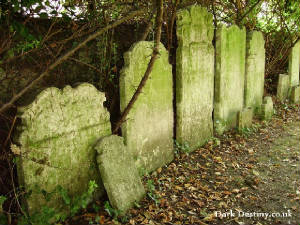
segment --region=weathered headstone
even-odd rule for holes
[[[244,108],[244,88],[245,66],[246,36],[245,28],[240,29],[239,27],[235,25],[227,28],[224,24],[218,27],[216,35],[216,67],[215,80],[214,103],[214,125],[217,133],[222,133],[232,127],[236,127],[237,123],[237,113]]]
[[[27,191],[33,190],[33,192],[27,200],[28,210],[30,213],[41,210],[41,206],[46,205],[57,209],[63,205],[60,198],[55,197],[46,203],[42,193],[35,191],[37,186],[41,190],[52,191],[59,185],[65,189],[72,196],[78,196],[88,190],[88,184],[90,180],[95,180],[102,188],[98,189],[96,196],[101,194],[103,191],[103,187],[96,164],[96,152],[93,146],[98,138],[111,133],[111,128],[109,118],[109,114],[103,106],[105,99],[104,93],[99,92],[95,87],[88,83],[84,83],[73,89],[68,85],[62,90],[55,88],[48,88],[41,92],[36,98],[34,102],[20,110],[20,117],[22,122],[17,140],[18,147],[13,144],[12,148],[18,148],[21,156],[18,165],[18,175],[21,185],[25,187]]]
[[[98,153],[97,160],[102,180],[111,204],[115,209],[120,210],[122,214],[123,214],[134,205],[134,202],[139,202],[144,195],[145,191],[142,182],[129,149],[124,145],[122,137],[112,135],[100,139],[95,148]]]
[[[285,74],[280,74],[279,77],[277,88],[277,98],[281,101],[283,101],[288,98],[289,91],[290,85],[289,80],[289,76]]]
[[[300,102],[300,86],[296,86],[292,87],[292,89],[290,99],[292,103],[299,104]]]
[[[265,97],[263,101],[261,113],[261,117],[262,119],[267,121],[271,119],[274,113],[273,104],[272,98],[270,96],[266,96],[268,97]]]
[[[152,171],[172,161],[174,156],[173,147],[173,106],[172,101],[173,97],[172,82],[172,68],[168,61],[168,53],[162,44],[160,44],[160,53],[155,63],[149,78],[141,93],[127,117],[126,121],[122,126],[122,134],[128,147],[132,153],[138,168],[147,171]],[[124,58],[125,66],[121,72],[120,81],[120,99],[121,111],[123,111],[132,97],[145,72],[153,50],[153,42],[142,41],[134,44],[128,52],[124,54]]]
[[[238,112],[238,130],[244,130],[242,129],[247,128],[251,127],[252,123],[253,116],[253,112],[252,108],[248,107],[249,108],[244,108],[244,109]]]
[[[259,114],[263,98],[264,88],[264,83],[265,61],[265,50],[264,45],[265,43],[264,38],[262,33],[257,31],[247,33],[246,56],[246,61],[245,84],[245,107],[252,107],[255,114]]]
[[[299,85],[299,73],[300,49],[300,42],[299,40],[291,50],[289,57],[289,64],[288,71],[290,87],[293,87]]]
[[[177,21],[177,28],[178,46],[176,56],[177,57],[176,64],[176,140],[180,143],[188,143],[192,150],[200,146],[213,135],[213,123],[212,118],[214,83],[214,48],[212,44],[213,34],[213,18],[212,14],[208,13],[206,9],[199,6],[193,6],[178,12]]]

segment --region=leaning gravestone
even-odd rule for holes
[[[214,110],[214,124],[216,132],[220,134],[232,127],[236,127],[237,123],[237,113],[243,109],[244,101],[244,88],[245,66],[246,33],[245,28],[240,29],[239,27],[235,25],[228,27],[222,25],[218,27],[216,35],[216,71],[215,75]]]
[[[177,57],[176,64],[176,140],[180,143],[188,143],[192,151],[206,142],[213,134],[213,123],[212,119],[213,103],[214,81],[214,48],[212,44],[213,34],[213,18],[212,14],[208,13],[206,9],[199,6],[193,6],[178,12],[177,25],[178,46],[176,56]]]
[[[290,86],[289,80],[289,76],[285,74],[280,74],[279,77],[277,88],[277,98],[281,101],[283,101],[287,99],[288,97]]]
[[[160,53],[153,67],[153,69],[140,95],[128,115],[126,120],[121,127],[125,142],[131,152],[133,157],[136,161],[137,168],[141,170],[152,171],[172,161],[173,157],[173,108],[172,101],[173,97],[172,84],[172,68],[168,61],[168,53],[161,43],[159,49]],[[121,72],[120,81],[120,99],[121,111],[123,111],[132,97],[145,72],[150,59],[154,47],[152,42],[143,41],[134,44],[128,52],[124,54],[125,66]]]
[[[247,33],[246,56],[246,60],[245,83],[245,106],[253,109],[254,113],[259,114],[262,102],[264,90],[264,83],[265,61],[265,50],[264,45],[265,43],[264,38],[262,33],[257,31],[253,31],[248,33]]]
[[[138,171],[135,166],[134,161],[130,152],[128,148],[124,145],[122,137],[112,135],[100,139],[95,148],[98,153],[97,160],[102,180],[111,204],[114,209],[120,210],[123,215],[129,209],[133,207],[134,203],[140,201],[144,195],[145,191],[140,178]]]
[[[289,77],[290,87],[293,87],[299,85],[299,73],[300,49],[300,42],[299,40],[291,50],[289,57],[289,64],[288,71]]]
[[[101,188],[98,189],[96,196],[103,192],[103,187],[96,164],[96,152],[93,146],[98,138],[111,133],[109,114],[103,106],[105,100],[105,96],[90,84],[84,83],[73,89],[68,85],[62,90],[55,88],[48,88],[41,92],[31,104],[25,107],[20,110],[20,117],[22,122],[17,140],[20,157],[18,164],[18,175],[21,185],[25,187],[27,191],[33,190],[32,195],[26,200],[29,214],[40,210],[42,205],[46,205],[57,209],[62,205],[59,196],[53,197],[47,205],[41,192],[36,192],[37,187],[41,190],[51,192],[59,185],[68,191],[71,196],[78,196],[87,191],[89,180],[95,180]],[[16,150],[16,145],[11,146]]]

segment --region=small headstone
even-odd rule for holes
[[[243,110],[238,112],[238,119],[237,117],[238,125],[238,130],[241,130],[245,128],[251,127],[252,123],[253,115],[253,111],[251,107],[247,107],[249,108],[244,108]]]
[[[18,146],[11,145],[15,152],[19,152],[20,156],[17,164],[19,184],[25,187],[26,191],[33,191],[31,195],[25,200],[30,214],[39,211],[43,205],[57,209],[63,206],[61,196],[55,196],[48,201],[46,201],[43,195],[39,190],[44,190],[47,192],[52,192],[59,186],[65,189],[71,197],[79,196],[88,190],[89,181],[95,180],[99,187],[95,194],[95,198],[103,193],[103,187],[96,163],[95,156],[96,152],[93,147],[99,137],[111,134],[111,128],[108,111],[104,108],[103,103],[105,99],[104,93],[99,92],[92,84],[84,83],[75,88],[67,86],[62,90],[55,88],[48,88],[41,92],[30,105],[19,109],[21,124],[18,128],[20,132],[16,138]]]
[[[281,101],[283,101],[287,99],[288,97],[289,90],[290,86],[289,80],[289,76],[285,74],[280,74],[279,77],[277,88],[277,98]]]
[[[296,87],[292,87],[292,89],[290,99],[292,103],[299,104],[300,102],[300,86],[294,86]]]
[[[270,96],[266,96],[268,97],[265,97],[263,101],[261,113],[261,117],[262,119],[267,121],[271,119],[274,113],[273,104],[272,98]]]
[[[98,153],[97,160],[102,180],[111,204],[114,209],[120,210],[121,214],[123,214],[134,205],[134,202],[139,202],[144,195],[145,191],[142,182],[137,170],[130,150],[124,145],[122,137],[112,135],[100,139],[95,148]]]

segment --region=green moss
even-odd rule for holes
[[[155,62],[153,69],[148,80],[135,104],[127,117],[127,121],[122,126],[122,132],[126,144],[132,153],[133,157],[137,158],[136,164],[138,168],[143,167],[149,172],[168,163],[173,160],[173,143],[172,139],[173,133],[173,110],[172,101],[173,97],[172,84],[172,68],[168,61],[168,53],[161,43],[159,57]],[[153,43],[144,41],[134,44],[128,52],[124,54],[125,66],[121,72],[120,81],[120,101],[121,111],[123,111],[133,95],[145,72],[152,53]]]
[[[244,107],[244,87],[245,65],[246,33],[245,28],[240,29],[239,27],[235,25],[228,27],[223,25],[218,27],[216,35],[216,64],[214,102],[214,113],[215,127],[219,127],[216,121],[224,121],[225,127],[219,131],[224,131],[237,125],[237,113]]]
[[[59,185],[66,189],[73,196],[80,195],[85,191],[90,180],[96,180],[101,188],[101,180],[97,169],[95,165],[95,151],[92,147],[98,138],[111,133],[109,114],[103,106],[105,98],[103,93],[98,92],[96,88],[89,84],[85,83],[74,89],[68,86],[61,90],[54,88],[48,88],[38,95],[33,103],[19,110],[22,123],[19,128],[20,132],[18,139],[22,155],[18,167],[18,173],[21,185],[25,186],[26,190],[29,191],[36,185],[49,192]],[[57,199],[53,199],[47,204],[41,193],[33,192],[31,196],[26,200],[30,214],[38,210],[45,204],[52,207],[59,206],[61,202]],[[104,190],[100,188],[96,195],[100,195]]]
[[[253,108],[255,114],[259,115],[263,97],[264,89],[264,83],[265,61],[265,51],[264,44],[265,46],[264,38],[262,33],[257,31],[247,33],[246,67],[245,80],[245,106]]]
[[[212,136],[213,128],[212,116],[213,103],[214,69],[214,49],[212,44],[213,32],[213,27],[212,16],[206,9],[199,6],[193,6],[178,12],[177,18],[177,28],[178,46],[176,54],[176,130],[176,140],[181,143],[188,143],[192,151],[202,145]]]

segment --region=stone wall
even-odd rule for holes
[[[251,107],[256,114],[259,114],[262,103],[264,91],[264,83],[265,61],[265,49],[264,47],[265,43],[264,38],[262,33],[257,31],[247,33],[246,54],[246,60],[245,83],[245,107]]]
[[[214,79],[214,48],[212,44],[213,34],[213,18],[212,14],[208,13],[206,9],[199,6],[193,6],[178,12],[177,25],[178,48],[176,54],[176,140],[180,143],[188,144],[192,150],[200,146],[212,136],[213,132],[213,123],[212,119],[213,101]]]
[[[140,95],[127,117],[126,121],[122,126],[122,133],[126,144],[130,150],[136,162],[137,167],[142,170],[151,171],[168,163],[173,160],[173,108],[172,101],[173,97],[172,82],[172,68],[168,61],[168,52],[161,43],[159,56],[155,63],[149,78]],[[121,72],[120,81],[120,103],[121,111],[123,111],[132,97],[145,72],[152,53],[153,46],[153,42],[142,41],[134,44],[124,55],[125,66]]]
[[[218,27],[216,34],[216,68],[215,75],[214,108],[214,125],[217,132],[222,133],[229,128],[236,127],[238,110],[239,111],[243,109],[244,101],[244,87],[245,67],[246,33],[245,28],[240,29],[237,25],[229,27],[223,25]]]

